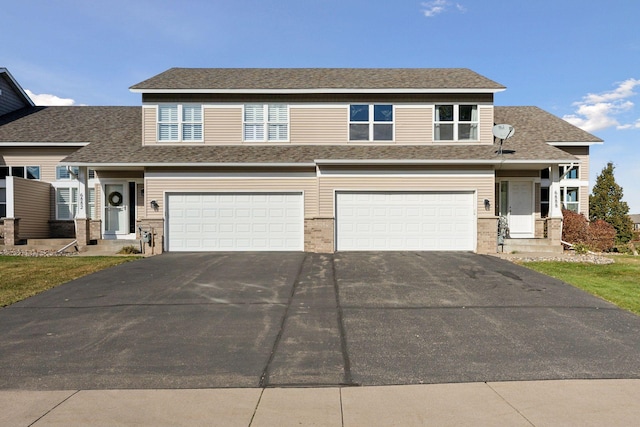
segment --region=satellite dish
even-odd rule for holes
[[[493,126],[493,133],[494,137],[499,138],[497,139],[504,140],[509,138],[514,135],[515,130],[513,126],[506,124],[498,124]]]

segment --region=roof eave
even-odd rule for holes
[[[31,107],[35,107],[35,103],[31,99],[26,93],[20,85],[13,77],[6,67],[0,67],[0,74],[5,74],[9,80],[10,84],[22,97]]]
[[[86,146],[90,144],[90,142],[0,142],[0,147],[82,147]]]
[[[130,92],[145,94],[254,94],[417,94],[440,94],[444,93],[453,94],[478,94],[497,93],[506,90],[506,88],[398,88],[388,88],[384,89],[366,88],[359,89],[355,88],[337,88],[293,89],[184,89],[156,89],[130,88]]]
[[[588,141],[590,142],[582,141],[557,141],[547,142],[549,145],[554,146],[586,146],[597,145],[601,145],[605,142],[603,140],[599,140],[597,141]]]

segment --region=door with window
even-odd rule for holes
[[[105,184],[104,189],[105,200],[104,203],[104,232],[105,236],[109,235],[114,236],[129,234],[128,197],[128,186],[122,183],[116,184]]]

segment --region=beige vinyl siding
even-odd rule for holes
[[[143,145],[152,145],[157,143],[157,107],[143,107],[142,123],[143,129]]]
[[[433,142],[433,108],[426,107],[412,108],[408,108],[396,107],[395,112],[395,142],[399,144],[424,144]]]
[[[21,239],[30,238],[47,238],[49,234],[50,204],[51,187],[49,183],[44,182],[13,177],[14,201],[14,213],[16,218],[20,218],[19,229],[19,235]]]
[[[346,144],[348,141],[348,106],[332,108],[296,108],[293,105],[290,109],[290,142],[297,144]]]
[[[580,146],[578,147],[559,147],[564,151],[575,156],[580,160],[579,169],[579,179],[585,181],[589,180],[590,167],[589,163],[590,159],[589,154],[589,146]]]
[[[238,107],[232,108],[204,108],[204,144],[241,144],[243,139],[242,108]]]
[[[27,148],[17,147],[15,148],[6,148],[2,149],[2,156],[5,165],[12,166],[40,166],[41,181],[51,182],[56,180],[56,167],[60,161],[75,151],[80,147],[66,147],[62,148],[52,147],[31,147]]]
[[[493,133],[492,129],[494,124],[494,111],[493,106],[481,105],[479,107],[479,113],[480,125],[479,134],[480,142],[484,143],[493,144]]]
[[[290,179],[280,178],[223,178],[219,179],[211,178],[176,179],[164,178],[146,178],[145,183],[145,218],[162,218],[164,210],[164,194],[168,192],[176,193],[183,192],[277,192],[293,192],[300,191],[304,192],[305,218],[312,218],[318,215],[317,178],[294,178]],[[160,206],[158,210],[154,211],[149,206],[151,200],[156,200]]]
[[[477,190],[477,211],[478,217],[493,217],[493,210],[485,210],[484,199],[489,199],[494,206],[494,179],[492,173],[485,176],[444,175],[432,176],[413,176],[395,177],[377,176],[343,177],[321,177],[319,185],[319,199],[320,217],[327,217],[332,218],[334,214],[334,191],[423,191],[427,192],[434,191],[470,191]]]

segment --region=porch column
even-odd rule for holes
[[[549,218],[562,218],[562,210],[561,212],[562,205],[560,197],[560,182],[559,165],[556,164],[551,166],[550,175],[550,183]]]
[[[90,221],[88,217],[88,192],[87,188],[88,176],[88,168],[85,166],[80,166],[78,173],[78,199],[77,210],[75,218],[76,238],[78,245],[85,246],[89,244],[90,240]]]
[[[562,206],[560,190],[560,180],[559,165],[556,164],[551,166],[550,175],[549,216],[547,220],[547,235],[552,245],[559,245],[562,238]]]

